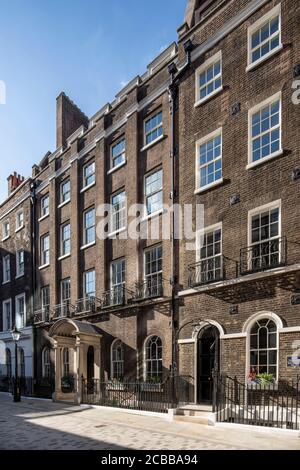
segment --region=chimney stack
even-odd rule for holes
[[[79,127],[83,125],[88,128],[89,119],[73,102],[63,91],[57,98],[56,103],[56,148],[64,147],[66,143],[67,138],[73,134]]]
[[[15,172],[12,174],[7,178],[8,182],[8,195],[9,195],[14,191],[22,184],[25,179],[23,176],[21,176]]]

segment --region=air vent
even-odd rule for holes
[[[300,305],[300,293],[296,293],[298,294],[293,294],[291,297],[291,305]]]
[[[231,108],[231,115],[234,116],[240,112],[241,110],[241,103],[238,103],[234,104]]]
[[[240,203],[240,195],[236,194],[235,194],[231,196],[230,199],[230,206],[232,206],[236,204]]]
[[[234,315],[238,314],[238,307],[237,305],[233,305],[232,306],[231,305],[229,309],[229,313],[230,315]]]
[[[294,181],[299,179],[300,177],[300,168],[295,168],[293,171],[292,176],[292,180]]]
[[[295,79],[297,77],[300,76],[300,64],[298,64],[294,66],[294,70],[293,73]]]

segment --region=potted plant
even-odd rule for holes
[[[266,387],[271,386],[275,384],[275,379],[273,374],[266,373],[262,373],[257,375],[257,379],[258,379],[261,386]]]
[[[61,382],[61,389],[63,393],[70,393],[74,392],[74,376],[72,375],[66,375],[62,377]]]

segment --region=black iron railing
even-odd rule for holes
[[[124,285],[120,285],[112,288],[104,293],[102,299],[102,307],[105,308],[120,306],[124,305],[126,300],[125,297],[125,287]]]
[[[88,313],[93,313],[97,311],[97,308],[101,306],[101,302],[98,298],[90,296],[90,297],[83,298],[76,301],[75,307],[74,314],[77,315]]]
[[[52,308],[51,315],[51,320],[56,320],[62,318],[69,318],[71,317],[74,310],[74,307],[70,304],[69,300],[62,303],[57,305],[56,305]]]
[[[300,428],[300,386],[299,379],[292,381],[282,381],[268,384],[252,382],[246,385],[238,381],[237,378],[232,378],[225,376],[220,376],[214,378],[215,390],[215,397],[214,410],[216,414],[217,421],[251,425],[299,430]]]
[[[136,284],[135,289],[132,300],[135,301],[144,300],[154,298],[163,297],[163,281],[161,275],[150,276],[146,281],[142,282]]]
[[[41,378],[36,380],[31,377],[19,377],[19,382],[21,391],[21,395],[29,397],[51,398],[54,390],[54,377],[45,378]],[[6,392],[13,393],[14,377],[0,376],[0,392]]]
[[[188,283],[190,287],[204,285],[215,282],[223,280],[226,278],[226,273],[225,269],[226,265],[225,262],[226,260],[224,256],[216,256],[216,257],[199,261],[199,262],[192,264],[188,267]]]
[[[126,409],[139,410],[163,413],[167,413],[170,408],[174,407],[174,397],[172,380],[170,379],[163,383],[133,382],[123,382],[109,381],[105,382],[95,379],[82,379],[82,403],[89,404],[113,407]]]
[[[286,265],[287,261],[287,249],[286,236],[266,241],[241,249],[240,254],[240,274],[243,275],[253,273]]]
[[[50,307],[48,306],[44,307],[41,308],[41,309],[34,312],[34,322],[35,324],[42,323],[49,323],[50,321]]]

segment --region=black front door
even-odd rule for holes
[[[218,368],[219,332],[214,326],[209,326],[200,331],[198,339],[198,354],[197,361],[198,365],[197,372],[197,395],[198,403],[212,403],[213,391],[213,372]]]

